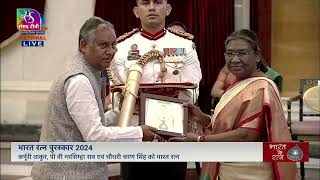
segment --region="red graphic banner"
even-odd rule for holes
[[[263,145],[263,161],[266,162],[308,162],[309,160],[309,143],[305,142],[274,142],[270,143],[268,142],[264,142]]]

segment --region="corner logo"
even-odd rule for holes
[[[33,9],[27,8],[19,8],[18,7],[16,16],[17,20],[17,29],[20,31],[21,35],[19,38],[21,41],[21,46],[26,47],[43,47],[44,45],[44,40],[47,40],[46,39],[44,35],[47,28],[45,27],[44,26],[44,21],[45,23],[43,16],[37,11]]]

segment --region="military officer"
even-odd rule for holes
[[[134,29],[130,32],[124,34],[117,39],[117,51],[111,64],[109,73],[112,84],[122,84],[126,83],[129,67],[136,63],[139,58],[149,51],[153,49],[163,52],[165,57],[162,62],[157,59],[152,60],[144,65],[143,72],[140,83],[193,83],[198,85],[202,77],[198,58],[194,43],[192,41],[193,35],[183,32],[177,31],[173,29],[165,29],[165,18],[170,14],[172,7],[166,0],[137,0],[136,6],[133,9],[135,16],[141,20],[141,28]],[[157,174],[157,177],[152,177],[152,179],[156,178],[163,179],[185,179],[186,167],[186,163],[131,163],[122,170],[122,175],[124,179],[150,179],[147,174]],[[196,91],[190,90],[179,91],[178,98],[193,102],[197,101],[198,87]],[[133,124],[137,125],[137,121]]]
[[[197,55],[192,38],[192,34],[178,32],[171,29],[163,29],[159,32],[155,34],[151,34],[143,29],[134,29],[134,30],[117,39],[119,43],[117,46],[118,51],[115,56],[111,67],[113,83],[118,84],[125,83],[127,79],[128,71],[131,65],[136,63],[139,58],[150,50],[155,49],[163,52],[165,56],[164,61],[166,69],[162,78],[161,76],[161,63],[157,59],[145,64],[140,82],[143,83],[193,83],[197,85],[201,79],[201,71]],[[179,98],[192,102],[196,101],[198,93],[198,88],[196,91],[190,90],[184,91],[179,93]]]
[[[192,41],[193,37],[194,36],[188,33],[175,30],[171,28],[165,29],[163,24],[159,30],[153,33],[146,29],[142,22],[142,29],[137,28],[121,36],[117,40],[117,47],[118,51],[115,56],[110,68],[112,76],[113,84],[118,84],[125,83],[128,73],[128,71],[131,65],[136,63],[138,59],[150,50],[155,49],[163,52],[165,56],[164,61],[166,69],[162,78],[161,76],[161,70],[162,72],[161,63],[156,59],[146,64],[143,69],[143,73],[140,83],[186,83],[186,82],[198,84],[202,76],[198,58],[194,43]],[[182,92],[179,93],[179,98],[192,102],[196,101],[198,93],[198,87],[195,92],[191,90]],[[150,14],[156,14],[153,16],[157,17],[157,11],[152,11],[153,7],[155,9],[160,5],[138,5],[143,2],[143,0],[138,1],[135,13],[138,18],[140,14],[144,14],[137,10],[140,6],[141,10],[145,6],[151,8],[150,12],[143,16],[154,17]],[[153,4],[153,1],[145,1],[151,4]],[[159,4],[166,4],[164,0]],[[140,17],[141,21],[146,18]],[[149,20],[151,25],[153,21]]]

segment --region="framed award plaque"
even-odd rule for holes
[[[141,93],[140,98],[140,120],[141,124],[149,125],[158,129],[156,133],[160,135],[169,137],[180,136],[187,132],[188,112],[188,108],[183,106],[184,101],[179,99],[165,96],[150,94],[145,93]]]

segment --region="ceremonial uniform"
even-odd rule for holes
[[[151,34],[143,30],[136,29],[119,37],[117,40],[117,52],[110,67],[109,76],[112,84],[122,84],[126,83],[129,68],[139,60],[141,56],[154,49],[164,53],[164,62],[159,62],[157,59],[150,61],[143,66],[143,73],[139,83],[192,83],[197,85],[196,90],[184,90],[179,92],[178,98],[195,103],[198,96],[198,86],[201,79],[202,78],[200,65],[193,41],[192,43],[193,36],[190,34],[173,30],[169,28],[170,29],[165,29],[155,34]],[[122,173],[124,179],[144,179],[148,178],[152,179],[156,178],[163,179],[185,179],[186,163],[131,163],[122,170],[124,170]],[[149,177],[144,173],[150,173],[157,174],[156,177]],[[137,125],[137,118],[133,125]]]
[[[139,58],[152,49],[158,50],[164,53],[165,66],[167,70],[164,74],[163,78],[160,77],[161,69],[161,64],[156,59],[145,64],[142,76],[140,83],[187,83],[185,82],[193,83],[198,85],[202,77],[200,66],[194,43],[192,41],[193,37],[191,34],[175,31],[169,28],[169,30],[165,29],[156,34],[152,35],[145,31],[136,29],[119,37],[117,47],[118,50],[115,56],[110,68],[114,84],[125,83],[128,73],[128,71],[131,65],[136,63]],[[179,99],[183,99],[192,102],[196,101],[198,94],[198,87],[194,94],[192,90],[185,92],[179,94]]]

